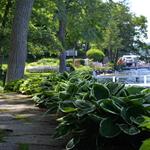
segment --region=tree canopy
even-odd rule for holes
[[[54,0],[35,0],[32,10],[32,15],[29,24],[29,29],[27,45],[28,49],[28,59],[36,59],[44,57],[56,56],[61,55],[60,63],[62,60],[62,65],[65,65],[65,55],[62,53],[66,50],[71,49],[82,50],[84,45],[84,50],[87,50],[94,46],[94,47],[98,49],[102,49],[106,56],[108,56],[110,60],[115,60],[121,55],[125,53],[134,52],[138,53],[138,50],[146,47],[143,39],[147,37],[147,21],[146,17],[142,16],[136,16],[135,14],[131,13],[129,8],[125,1],[121,2],[108,1],[96,0]],[[17,0],[1,0],[0,3],[0,42],[0,54],[1,56],[5,55],[7,58],[11,40],[10,36],[11,34],[12,18],[13,18],[15,7]],[[64,70],[66,68],[61,68]]]

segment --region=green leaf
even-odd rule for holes
[[[143,94],[149,94],[150,93],[150,89],[148,88],[144,89],[140,92]]]
[[[65,92],[67,91],[63,91],[59,92],[59,97],[60,99],[65,100],[69,99],[71,95],[68,93]]]
[[[94,84],[92,90],[93,95],[94,95],[97,100],[108,98],[109,98],[110,94],[108,88],[101,84]]]
[[[112,102],[115,107],[116,107],[121,111],[122,108],[126,106],[126,104],[121,98],[113,96],[112,98]]]
[[[75,108],[69,107],[65,107],[62,109],[61,107],[60,110],[65,113],[69,113],[77,111],[77,109]]]
[[[84,109],[91,108],[93,110],[94,109],[95,111],[95,107],[91,102],[82,100],[77,100],[72,103],[76,106],[76,107],[80,109]]]
[[[132,87],[127,87],[126,90],[128,91],[129,95],[133,95],[141,93],[141,91],[145,88],[141,87],[131,86]]]
[[[150,104],[150,93],[149,93],[145,95],[145,101],[146,103]]]
[[[142,98],[136,98],[138,99],[133,99],[128,102],[129,103],[133,105],[142,105],[144,103],[144,99]]]
[[[69,83],[68,88],[67,86],[66,93],[67,93],[71,95],[73,95],[77,92],[78,88],[76,84],[74,83]]]
[[[114,107],[112,102],[111,99],[107,99],[103,100],[100,104],[101,108],[105,111],[113,114],[118,114],[119,113],[117,108]]]
[[[140,124],[140,127],[148,129],[150,129],[150,117],[146,117],[145,115],[144,120],[145,121]]]
[[[73,138],[67,143],[66,150],[73,150],[71,149],[75,148],[75,146],[79,143],[80,139],[78,138]]]
[[[69,101],[64,101],[59,104],[59,110],[65,113],[69,113],[77,111],[77,108],[74,107],[73,102],[68,100]]]
[[[99,122],[105,118],[98,116],[100,115],[92,114],[88,114],[88,115],[93,121],[98,122]]]
[[[129,126],[128,124],[119,124],[120,129],[125,133],[129,135],[135,135],[140,133],[140,129],[139,129],[135,126],[131,125],[133,126]]]
[[[109,90],[112,95],[117,87],[118,87],[119,83],[115,82],[110,82],[106,85]]]
[[[127,112],[128,108],[125,108],[125,107],[121,109],[121,117],[127,122],[125,123],[131,124],[133,122],[131,122],[129,114]]]
[[[131,95],[127,97],[130,99],[135,99],[144,98],[145,96],[145,94],[134,94],[136,95]]]
[[[124,89],[125,85],[124,84],[116,83],[111,83],[113,82],[109,83],[108,82],[107,86],[110,91],[111,95],[115,95],[120,96],[124,90],[125,88]]]
[[[101,135],[107,138],[112,138],[118,136],[120,133],[120,129],[119,128],[111,118],[106,118],[102,120],[100,124],[100,130],[99,130]]]
[[[82,116],[90,113],[94,111],[95,111],[96,107],[91,103],[87,101],[81,100],[77,100],[73,102],[76,108],[77,106],[78,110],[78,113],[76,114],[80,117],[82,117]]]
[[[144,141],[139,150],[149,150],[150,148],[150,139],[148,139]]]
[[[59,124],[59,127],[58,125],[55,131],[54,138],[58,138],[63,137],[69,133],[71,132],[71,128],[70,128],[69,124],[65,123],[67,122],[63,122]]]
[[[136,117],[136,118],[131,116],[130,119],[132,122],[138,125],[139,125],[144,122],[144,117],[140,116]]]
[[[144,111],[144,107],[139,105],[134,105],[132,106],[127,109],[127,112],[129,115],[130,116],[136,117],[135,118],[139,116],[143,116],[148,114],[148,111],[147,113],[145,109]]]

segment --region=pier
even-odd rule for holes
[[[134,78],[135,79],[135,83],[123,83],[127,86],[138,86],[150,88],[150,75],[131,75],[133,76],[125,75],[96,75],[98,76],[93,76],[97,79],[111,79],[112,82],[119,82],[119,79],[121,79]],[[138,83],[141,78],[143,82]]]

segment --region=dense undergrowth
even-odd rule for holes
[[[143,140],[150,137],[149,126],[150,118],[150,93],[148,89],[139,88],[135,87],[126,87],[122,84],[118,83],[111,83],[111,82],[103,84],[92,78],[91,73],[87,72],[76,72],[68,73],[66,72],[62,74],[53,73],[49,75],[32,77],[25,79],[13,82],[5,86],[5,90],[9,90],[19,92],[26,94],[32,94],[35,102],[39,107],[43,107],[47,108],[50,113],[57,113],[58,119],[57,118],[58,124],[54,137],[57,138],[65,138],[70,139],[66,147],[67,150],[85,150],[83,149],[90,150],[138,150],[141,145]],[[147,146],[147,140],[143,145],[140,150],[149,150],[142,147]]]

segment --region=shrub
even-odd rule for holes
[[[29,78],[22,83],[19,88],[19,91],[24,94],[29,94],[30,95],[40,92],[41,90],[40,84],[41,84],[43,78],[41,77],[35,78],[37,77],[33,77]]]
[[[97,61],[101,62],[104,56],[105,56],[103,52],[101,50],[97,49],[91,49],[87,51],[86,55],[88,58],[94,60],[92,61]]]
[[[18,92],[24,94],[29,94],[34,95],[32,94],[38,93],[42,91],[41,83],[42,83],[45,77],[39,75],[37,76],[32,76],[26,79],[23,79],[10,82],[5,85],[4,89],[5,91],[9,91]]]
[[[19,90],[20,86],[24,81],[24,79],[20,80],[17,80],[10,82],[5,85],[4,90],[7,91],[20,92]]]

